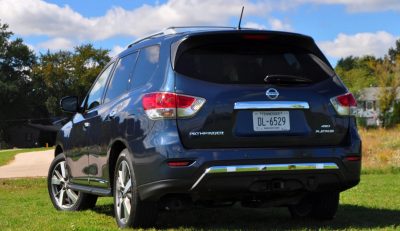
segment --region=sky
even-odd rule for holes
[[[238,20],[242,6],[246,7],[241,26],[253,28],[294,32],[312,36],[334,67],[340,57],[370,55],[383,57],[389,48],[394,46],[396,40],[400,38],[400,0],[158,0],[154,1],[134,0],[118,0],[112,1],[96,0],[0,0],[0,21],[9,25],[15,36],[22,38],[29,47],[39,54],[47,51],[70,50],[74,47],[82,44],[91,43],[97,48],[109,49],[112,56],[123,50],[131,42],[138,38],[170,26],[193,26],[197,25],[230,26],[237,26]]]

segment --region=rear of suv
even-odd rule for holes
[[[158,209],[179,209],[188,205],[218,206],[239,203],[247,207],[287,206],[294,217],[334,218],[339,202],[339,193],[356,185],[360,179],[361,157],[361,143],[354,117],[356,101],[335,73],[327,60],[310,37],[293,33],[231,28],[179,28],[175,27],[136,41],[120,54],[112,59],[99,76],[80,105],[76,96],[67,97],[61,100],[62,110],[75,113],[72,118],[59,132],[55,158],[49,170],[48,183],[49,195],[55,207],[60,210],[78,210],[94,207],[98,196],[113,196],[116,221],[120,227],[141,227],[154,225]]]

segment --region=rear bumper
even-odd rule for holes
[[[142,199],[157,201],[164,196],[172,194],[186,194],[192,197],[192,199],[208,200],[231,199],[239,200],[243,198],[251,196],[290,195],[310,192],[331,191],[342,191],[357,185],[360,179],[361,161],[348,161],[336,158],[330,158],[325,160],[321,159],[317,161],[310,159],[307,161],[294,160],[284,159],[275,160],[251,161],[245,164],[241,161],[213,161],[205,163],[196,168],[195,173],[190,176],[186,176],[187,172],[191,172],[195,166],[171,168],[174,177],[152,182],[139,186],[139,192]],[[177,172],[181,172],[185,177],[177,177]]]
[[[147,200],[157,200],[169,194],[188,194],[194,199],[215,199],[219,196],[223,199],[232,197],[239,198],[250,195],[291,194],[334,190],[342,191],[357,185],[360,180],[361,161],[349,161],[346,157],[361,157],[361,141],[354,124],[349,130],[348,145],[339,147],[266,148],[204,149],[185,149],[181,144],[179,138],[175,136],[169,138],[168,134],[177,134],[175,133],[158,133],[154,140],[159,144],[163,141],[169,143],[151,154],[151,163],[143,164],[136,162],[135,169],[139,186],[138,186],[140,197]],[[166,162],[184,160],[195,161],[189,167],[169,167]]]

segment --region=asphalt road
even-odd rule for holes
[[[54,157],[54,150],[45,150],[47,151],[42,151],[23,153],[17,154],[12,162],[4,166],[0,166],[0,178],[12,178],[35,177],[40,177],[47,176],[48,170],[51,163]]]

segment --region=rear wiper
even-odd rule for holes
[[[312,80],[308,78],[300,76],[291,75],[277,74],[269,74],[264,78],[264,82],[266,83],[275,84],[305,84],[312,83]]]

